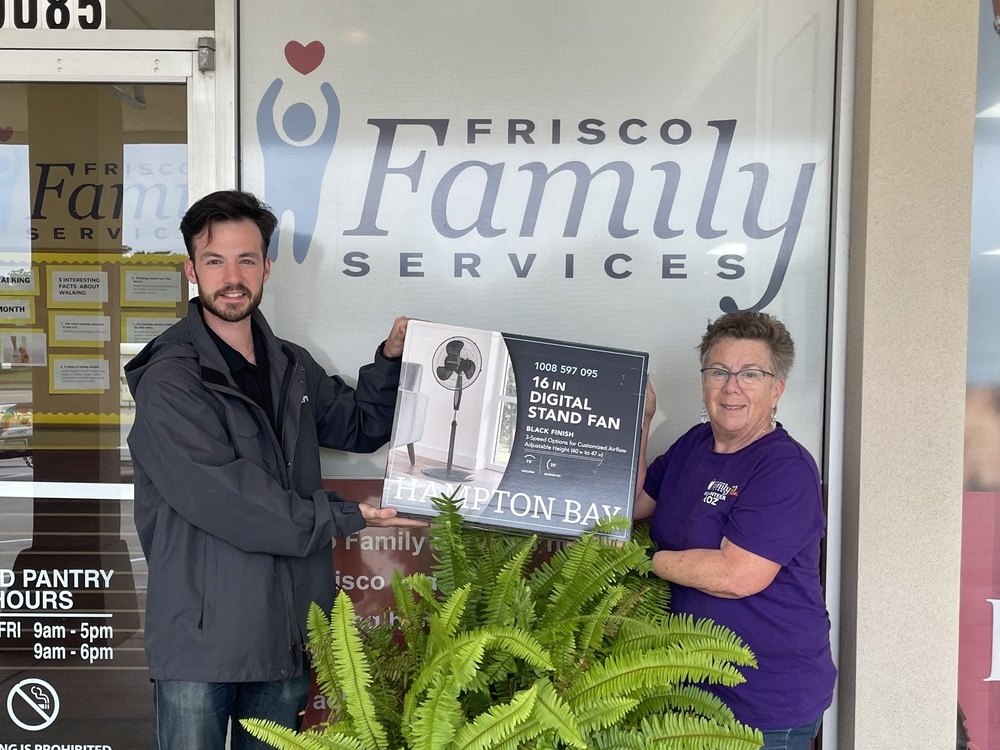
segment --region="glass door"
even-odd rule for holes
[[[212,182],[214,154],[204,146],[215,131],[211,77],[199,71],[198,38],[190,38],[187,49],[145,50],[32,49],[0,50],[0,747],[87,746],[138,749],[153,747],[152,703],[143,650],[143,625],[146,573],[132,518],[131,464],[125,441],[135,408],[122,376],[122,367],[146,342],[184,315],[189,292],[182,270],[185,250],[177,227],[193,189],[204,190]]]

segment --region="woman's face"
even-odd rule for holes
[[[725,442],[749,442],[757,438],[769,426],[772,413],[784,389],[785,381],[769,375],[760,378],[758,383],[747,385],[739,382],[734,374],[723,382],[717,382],[711,377],[703,376],[703,398],[716,438]],[[762,370],[773,374],[773,368],[770,347],[760,340],[724,338],[717,342],[710,351],[704,367],[716,368],[734,373],[749,369]]]

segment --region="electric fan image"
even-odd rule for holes
[[[460,408],[463,390],[470,386],[479,376],[482,361],[481,354],[475,343],[466,338],[456,337],[442,343],[434,353],[431,368],[435,380],[443,387],[453,392],[453,414],[446,467],[436,467],[425,469],[423,473],[432,478],[451,481],[468,481],[473,477],[462,471],[455,471],[453,465],[458,413]]]

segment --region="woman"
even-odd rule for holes
[[[743,670],[747,682],[734,688],[706,686],[730,706],[739,720],[764,732],[764,750],[806,750],[815,736],[823,713],[831,703],[836,671],[830,654],[829,623],[819,577],[820,542],[825,526],[819,477],[814,460],[774,419],[794,356],[794,345],[783,323],[762,312],[737,312],[724,315],[709,325],[700,345],[704,417],[644,471],[640,463],[635,519],[651,518],[650,531],[658,550],[652,557],[653,572],[672,583],[671,608],[675,612],[711,619],[736,632],[755,653],[760,668]],[[645,412],[642,453],[655,407],[655,395],[649,387]]]

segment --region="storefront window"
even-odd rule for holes
[[[178,84],[0,82],[0,519],[0,689],[12,724],[0,730],[0,746],[27,747],[29,741],[61,746],[150,747],[152,718],[141,625],[145,593],[145,565],[132,521],[131,465],[125,440],[135,408],[121,375],[122,366],[143,344],[182,316],[188,295],[178,223],[188,203],[187,86]]]
[[[1000,566],[996,565],[1000,550],[1000,342],[995,325],[1000,318],[1000,300],[995,292],[1000,284],[1000,86],[1000,37],[995,29],[995,19],[1000,17],[1000,0],[981,0],[978,86],[976,108],[970,277],[969,339],[960,610],[958,748],[1000,749]]]
[[[107,11],[107,29],[118,29],[173,30],[178,29],[205,30],[214,28],[214,0],[173,0],[169,2],[154,0],[105,0]]]

